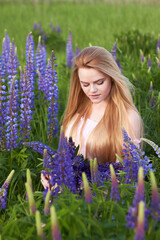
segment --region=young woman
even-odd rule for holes
[[[68,102],[62,124],[64,129],[64,133],[67,138],[72,137],[74,143],[77,147],[79,144],[79,153],[83,154],[84,158],[93,159],[96,157],[99,164],[104,164],[108,162],[113,163],[117,161],[116,156],[116,152],[120,157],[122,153],[123,144],[122,127],[124,127],[131,139],[137,143],[141,136],[143,131],[141,118],[134,104],[129,90],[132,86],[128,79],[122,75],[120,70],[110,52],[101,47],[92,46],[94,47],[88,47],[81,51],[78,56],[74,58],[74,65],[71,78],[71,82]],[[41,177],[41,181],[45,189],[48,185],[48,180],[42,172]]]
[[[81,51],[79,55],[74,58],[74,65],[72,73],[70,89],[67,107],[65,113],[62,125],[63,125],[66,138],[72,137],[77,147],[79,144],[79,153],[83,154],[85,158],[93,159],[95,156],[100,164],[108,162],[112,163],[116,161],[116,152],[120,157],[122,154],[123,140],[122,131],[122,127],[124,127],[131,139],[137,143],[142,135],[142,120],[134,104],[129,90],[132,86],[128,79],[122,75],[120,70],[110,52],[101,47],[94,46],[92,47],[88,47]]]

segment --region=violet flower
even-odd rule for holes
[[[9,95],[7,96],[6,109],[5,123],[6,127],[6,147],[8,151],[17,147],[18,145],[17,140],[18,142],[18,118],[19,102],[19,98],[18,91],[19,93],[18,85],[18,81],[14,76],[12,80],[11,78],[11,85],[9,91]]]
[[[44,44],[42,47],[41,42],[41,37],[39,37],[38,44],[36,52],[36,70],[38,74],[39,78],[38,79],[38,90],[44,91],[43,90],[43,85],[45,72],[46,62],[46,56],[47,58],[46,52],[46,48]]]
[[[0,145],[2,150],[3,148],[4,143],[5,145],[5,123],[6,107],[6,101],[7,89],[5,83],[6,79],[5,81],[5,72],[4,61],[2,57],[0,55]]]
[[[58,95],[59,95],[57,83],[57,73],[55,69],[55,68],[57,65],[55,63],[56,57],[55,59],[54,51],[52,51],[51,60],[48,61],[47,68],[47,78],[48,84],[47,89],[48,87],[47,100],[49,101],[48,114],[48,119],[47,123],[48,131],[48,136],[49,142],[51,141],[53,136],[57,136],[58,130]],[[45,76],[46,78],[46,75]]]
[[[118,187],[118,183],[117,181],[115,172],[112,164],[110,164],[111,181],[111,193],[110,197],[111,195],[111,200],[117,202],[121,199],[120,198]]]
[[[52,238],[55,240],[61,240],[61,235],[58,225],[57,217],[55,207],[53,206],[50,207],[51,217],[51,224],[52,234]]]
[[[73,54],[72,39],[72,35],[71,31],[69,31],[69,35],[67,40],[66,53],[67,62],[66,65],[68,67],[73,67]]]
[[[154,108],[156,103],[154,96],[154,92],[152,92],[150,103],[151,108]]]
[[[3,57],[5,71],[7,71],[8,65],[9,56],[10,50],[10,42],[11,42],[9,37],[7,33],[8,32],[5,32],[5,36],[3,40],[2,47],[2,59]]]
[[[91,204],[93,202],[92,195],[89,184],[87,178],[86,174],[85,173],[84,171],[82,174],[83,184],[84,188],[84,192],[85,200],[88,204]]]
[[[36,225],[37,233],[37,234],[41,239],[46,240],[43,230],[42,225],[40,212],[37,210],[35,214]]]
[[[21,92],[20,109],[20,119],[19,117],[20,125],[20,136],[23,140],[21,141],[26,141],[29,139],[30,133],[31,128],[30,123],[32,120],[33,113],[32,104],[32,93],[31,88],[32,90],[31,83],[27,75],[26,68],[24,68],[24,73],[21,69],[20,74],[20,86]]]
[[[145,205],[143,201],[141,201],[139,202],[138,211],[137,224],[136,229],[136,233],[134,239],[135,240],[144,240],[145,238],[145,227],[144,229],[145,223]]]
[[[150,173],[151,186],[152,190],[151,203],[151,209],[150,213],[153,219],[158,220],[160,221],[160,202],[158,189],[154,173],[151,170]]]
[[[4,183],[0,189],[0,210],[3,209],[7,208],[6,207],[7,199],[8,188],[11,180],[15,171],[13,169],[8,176]]]
[[[26,74],[28,79],[28,83],[30,86],[30,92],[31,104],[30,102],[31,109],[33,109],[35,108],[34,103],[35,94],[34,93],[35,75],[35,61],[34,44],[33,37],[31,33],[29,33],[27,37],[26,46]]]
[[[75,56],[75,57],[78,56],[78,55],[81,51],[81,49],[77,46],[76,45]]]
[[[117,45],[118,41],[117,39],[113,47],[110,52],[112,55],[120,70],[121,72],[122,70],[122,66],[121,66],[119,61],[117,59],[117,55],[116,57],[117,53]]]
[[[141,61],[141,63],[144,63],[145,60],[143,51],[140,49]]]
[[[133,181],[137,182],[138,174],[138,170],[140,166],[142,166],[144,170],[144,175],[145,175],[150,171],[148,170],[153,170],[152,168],[152,164],[149,159],[145,154],[145,153],[141,151],[141,149],[136,146],[131,140],[124,128],[122,128],[123,137],[124,145],[123,143],[124,149],[121,151],[124,153],[124,157],[123,161],[124,165],[124,170],[123,170],[126,174],[124,179],[126,183],[130,183]]]
[[[156,48],[156,51],[159,55],[160,47],[160,34],[159,36]]]
[[[140,167],[138,173],[138,183],[136,188],[136,192],[134,197],[132,206],[129,207],[129,209],[128,213],[126,217],[127,223],[127,227],[133,228],[133,230],[136,226],[138,214],[138,206],[141,201],[145,202],[144,189],[144,176],[143,167]],[[145,224],[145,228],[146,230],[148,226],[147,219],[148,215],[149,217],[150,211],[145,207]]]

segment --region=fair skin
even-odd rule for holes
[[[79,68],[78,73],[79,78],[81,87],[84,92],[89,99],[91,100],[92,104],[92,111],[90,117],[91,120],[99,122],[103,116],[106,108],[111,88],[111,80],[110,76],[105,75],[102,73],[93,68]]]
[[[79,68],[78,73],[79,78],[81,87],[84,92],[89,99],[91,100],[92,104],[92,110],[91,114],[89,118],[94,121],[99,122],[102,118],[104,114],[106,108],[110,93],[111,89],[111,77],[104,74],[93,68]],[[128,116],[131,126],[136,137],[136,139],[140,139],[140,119],[138,113],[131,109],[129,109],[128,112]]]

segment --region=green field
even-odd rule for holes
[[[50,239],[61,240],[52,236],[54,229],[58,230],[55,216],[47,215],[44,209],[54,205],[56,209],[58,225],[63,240],[133,240],[136,230],[126,226],[127,222],[126,216],[135,198],[139,200],[130,213],[130,223],[135,224],[134,229],[138,226],[137,221],[141,202],[141,226],[139,230],[143,230],[144,217],[143,200],[146,208],[152,210],[148,218],[148,225],[144,231],[147,240],[158,240],[160,235],[160,207],[158,190],[160,187],[160,138],[160,52],[156,51],[157,42],[160,41],[160,30],[159,26],[160,6],[159,0],[92,0],[56,0],[31,0],[0,0],[0,41],[2,42],[6,31],[17,47],[17,54],[21,66],[30,65],[31,71],[25,72],[25,77],[20,79],[20,68],[14,69],[12,48],[8,48],[8,53],[0,55],[0,240],[15,240],[19,239],[28,240]],[[144,124],[144,131],[143,148],[144,152],[137,148],[129,140],[128,145],[124,150],[129,149],[129,157],[122,156],[121,160],[123,169],[116,162],[118,185],[114,176],[110,177],[110,167],[107,162],[103,167],[97,165],[96,159],[91,161],[75,154],[73,145],[69,145],[63,138],[59,148],[58,147],[61,122],[66,105],[70,80],[71,68],[66,68],[66,44],[70,29],[72,34],[74,52],[77,46],[82,49],[90,45],[98,45],[104,47],[110,51],[118,38],[118,44],[116,58],[122,67],[122,72],[133,84],[131,91],[134,103],[141,114]],[[54,112],[48,115],[50,103],[55,103],[55,96],[48,99],[49,94],[54,91],[48,80],[49,72],[52,72],[51,83],[55,83],[55,76],[51,69],[54,65],[54,60],[50,69],[44,60],[45,70],[41,82],[43,89],[39,89],[39,76],[35,70],[38,64],[31,56],[35,57],[39,34],[33,28],[34,23],[42,25],[42,29],[47,37],[46,46],[47,58],[51,59],[51,50],[55,51],[58,78],[59,96],[58,122],[51,125],[51,132],[57,126],[59,136],[48,135],[48,118],[53,120]],[[51,197],[44,201],[45,192],[41,182],[41,170],[47,172],[53,181],[49,186],[52,193]],[[82,171],[88,173],[91,189],[91,195],[88,187],[86,194],[83,187]],[[31,31],[35,45],[34,53],[31,53],[31,42],[26,53],[26,38]],[[120,196],[120,200],[112,199],[112,177]],[[56,196],[54,191],[55,181],[55,176],[59,177],[60,193]],[[7,148],[7,144],[12,137],[16,138],[16,147]],[[7,177],[11,172],[13,176],[8,189],[5,191]],[[28,200],[26,200],[26,180],[31,187]],[[31,119],[25,126],[20,124],[28,114]],[[55,27],[60,26],[61,30],[60,34],[50,28],[50,23]],[[9,128],[14,124],[17,131],[14,137]],[[13,104],[17,104],[16,114],[12,115]],[[93,197],[91,204],[86,201],[87,196]],[[30,82],[32,72],[35,77],[34,82]],[[29,105],[24,104],[24,97],[29,100]],[[31,61],[27,65],[26,60],[30,54]],[[41,218],[37,224],[37,216],[40,212]],[[144,54],[144,63],[141,58],[140,51]],[[29,127],[29,138],[25,138]],[[18,89],[18,99],[14,91]],[[143,184],[145,189],[145,198],[143,192]],[[148,65],[148,58],[151,62],[151,66]],[[136,196],[136,188],[140,196]],[[9,78],[13,79],[10,86]],[[74,186],[75,192],[69,187]],[[9,99],[11,90],[13,96]],[[144,178],[143,169],[138,166],[144,166]],[[2,49],[2,44],[0,45],[0,54]],[[5,60],[8,55],[10,61]],[[8,70],[12,69],[12,75]],[[23,112],[27,113],[24,118]],[[54,171],[59,171],[57,175]],[[15,86],[16,81],[19,85]],[[137,188],[137,179],[139,183]]]
[[[118,4],[106,3],[99,3],[99,1],[92,3],[85,3],[82,1],[73,3],[67,2],[53,2],[51,1],[34,5],[26,2],[22,3],[19,0],[16,4],[11,2],[7,4],[0,3],[0,40],[2,41],[5,29],[7,29],[9,36],[15,40],[19,57],[24,53],[26,37],[29,32],[32,31],[34,22],[41,22],[43,28],[46,32],[49,31],[49,24],[51,23],[55,26],[60,25],[62,32],[62,36],[65,41],[67,40],[68,32],[69,28],[72,32],[73,36],[73,45],[74,49],[77,43],[81,49],[89,45],[89,44],[103,46],[109,50],[110,50],[115,41],[115,34],[133,29],[139,29],[144,33],[151,32],[158,38],[159,31],[159,25],[160,7],[156,5],[134,4],[135,3],[125,4],[123,0],[121,4],[117,0]]]

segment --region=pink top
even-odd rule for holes
[[[82,136],[82,145],[81,145],[79,150],[79,154],[83,154],[84,158],[86,157],[86,146],[87,140],[92,131],[96,126],[99,123],[90,119],[87,119],[85,125],[83,129]],[[80,133],[82,126],[84,122],[84,117],[82,117],[78,126],[77,133],[75,139],[73,136],[73,142],[74,142],[76,146],[80,145]],[[66,136],[68,140],[70,136],[70,132],[73,125],[76,119],[75,117],[70,123],[68,126],[68,127],[66,131],[65,136]]]

